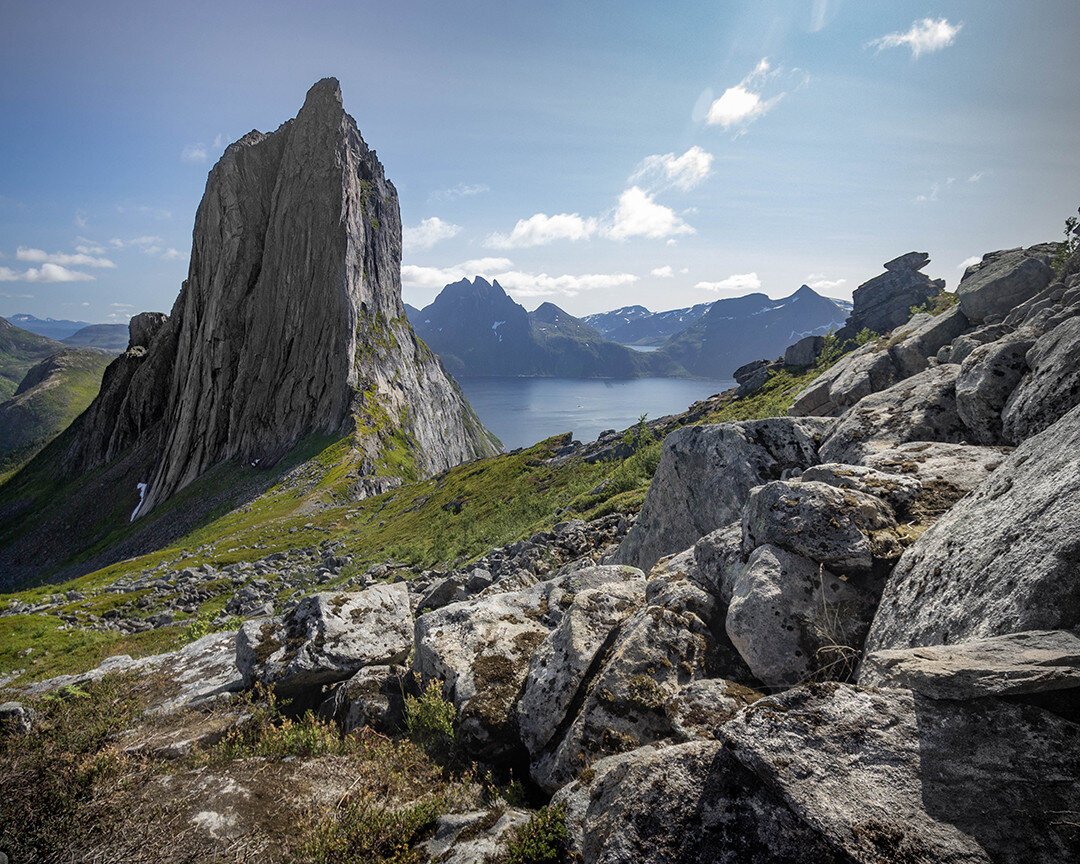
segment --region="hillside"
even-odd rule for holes
[[[478,277],[447,285],[430,305],[416,313],[415,324],[417,332],[455,375],[466,377],[497,376],[608,378],[662,377],[686,374],[676,363],[629,349],[604,338],[597,330],[551,303],[544,303],[531,314],[509,297],[499,284]]]
[[[590,316],[586,318],[602,322],[607,329],[602,331],[607,338],[624,345],[656,346],[683,331],[707,313],[713,303],[707,302],[690,307],[645,314],[637,314],[637,310],[646,311],[643,307],[627,307],[635,312],[626,315],[626,310],[617,310],[613,312]]]
[[[792,295],[775,300],[759,293],[716,301],[700,319],[668,340],[656,353],[702,377],[730,377],[738,367],[753,360],[780,356],[788,346],[809,335],[820,335],[840,327],[848,316],[836,304],[804,285]]]
[[[49,338],[32,333],[14,325],[0,317],[0,400],[5,400],[11,397],[20,383],[32,367],[45,358],[64,349],[63,345]]]
[[[87,326],[91,326],[89,322],[60,319],[54,319],[50,317],[42,319],[27,313],[19,313],[7,317],[9,321],[24,330],[56,340],[61,341]]]
[[[74,347],[80,347],[95,348],[116,353],[122,352],[128,346],[128,324],[93,324],[81,328],[74,333],[62,339],[64,344]]]
[[[11,398],[0,404],[0,476],[22,465],[71,424],[90,404],[99,392],[103,373],[110,360],[109,355],[101,351],[68,349],[51,355],[30,369]]]

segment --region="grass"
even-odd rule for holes
[[[569,833],[566,822],[566,803],[544,807],[535,813],[526,824],[516,831],[509,844],[506,854],[499,860],[499,864],[561,864],[570,860],[569,847]]]

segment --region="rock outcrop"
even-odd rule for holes
[[[842,340],[854,339],[859,332],[865,329],[878,334],[889,332],[908,321],[912,307],[920,307],[944,289],[944,280],[932,280],[920,271],[930,263],[928,253],[910,252],[883,264],[886,272],[860,285],[853,293],[853,310],[844,325],[836,334]]]
[[[148,484],[138,515],[145,514],[220,462],[233,459],[269,468],[307,435],[352,435],[361,474],[375,474],[388,448],[406,449],[419,477],[496,450],[456,386],[409,326],[400,297],[401,225],[396,191],[344,108],[336,79],[325,79],[312,87],[298,116],[271,133],[252,132],[228,147],[211,172],[196,218],[189,274],[168,320],[139,316],[132,322],[130,348],[109,369],[100,397],[81,424],[65,461],[69,474],[86,471],[145,441],[151,442],[141,474],[130,479]]]

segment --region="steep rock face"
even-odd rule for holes
[[[312,87],[298,116],[272,133],[251,132],[229,147],[211,172],[196,218],[189,274],[167,323],[160,326],[140,355],[147,327],[132,328],[132,346],[110,371],[100,406],[95,406],[67,460],[71,471],[91,469],[143,437],[156,439],[156,460],[144,478],[149,484],[141,514],[165,500],[217,463],[235,458],[262,467],[273,465],[306,435],[354,432],[362,473],[371,474],[390,444],[404,444],[420,477],[496,450],[456,387],[407,323],[400,296],[401,227],[396,191],[344,108],[336,79],[325,79]]]
[[[886,272],[860,285],[853,293],[854,308],[843,328],[836,335],[843,340],[852,339],[864,328],[879,334],[888,332],[908,321],[911,307],[923,305],[929,298],[938,294],[944,289],[944,280],[932,280],[920,271],[931,262],[927,253],[911,252],[885,263],[884,267]]]

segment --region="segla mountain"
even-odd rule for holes
[[[271,468],[306,439],[350,437],[356,497],[384,490],[398,481],[429,476],[458,463],[498,452],[497,442],[487,433],[442,365],[413,332],[403,309],[400,289],[401,225],[397,192],[344,108],[338,81],[327,78],[312,86],[298,115],[271,133],[252,131],[229,147],[210,173],[195,221],[189,271],[170,316],[146,312],[131,320],[129,349],[108,367],[99,396],[66,434],[23,471],[28,480],[14,479],[0,508],[0,568],[18,571],[37,556],[50,557],[36,537],[60,533],[93,498],[105,494],[140,521],[216,466],[229,462],[259,469]],[[93,476],[93,491],[78,483],[44,515],[28,490],[39,488],[42,474],[66,483]],[[108,521],[85,530],[83,540],[93,543],[119,526]]]

